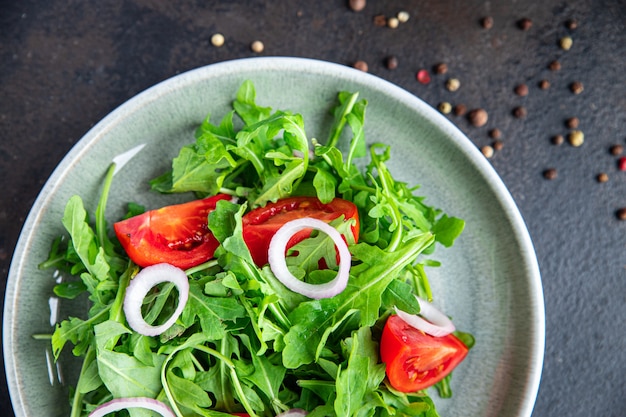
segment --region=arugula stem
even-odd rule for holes
[[[66,255],[62,254],[57,257],[52,259],[49,259],[39,264],[38,267],[41,269],[48,269],[64,261],[65,260],[65,256]]]
[[[191,268],[185,270],[186,276],[190,276],[195,273],[198,272],[205,270],[218,265],[219,264],[217,260],[216,259],[212,259],[212,260],[206,262]]]
[[[426,297],[429,302],[433,302],[433,297],[432,292],[427,275],[426,275],[423,264],[417,264],[415,267],[418,273],[423,287],[426,294]]]
[[[261,344],[261,347],[258,352],[255,353],[258,355],[262,355],[268,348],[267,344],[263,341],[262,337],[262,333],[258,325],[258,316],[254,312],[251,307],[249,303],[246,299],[243,294],[238,296],[240,303],[242,304],[250,318],[253,329],[258,339]]]
[[[81,405],[84,394],[80,392],[79,388],[81,379],[84,375],[86,371],[91,364],[96,358],[96,351],[92,345],[90,345],[86,353],[81,369],[78,380],[76,384],[76,388],[72,402],[71,413],[70,417],[80,417],[82,412],[82,407]]]
[[[353,107],[356,102],[358,97],[358,93],[352,93],[349,98],[343,105],[342,112],[340,117],[336,117],[336,122],[333,126],[331,131],[331,135],[328,142],[327,142],[326,146],[331,147],[336,145],[342,132],[346,122],[346,115],[352,112]]]

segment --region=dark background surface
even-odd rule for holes
[[[0,0],[0,287],[4,293],[11,257],[24,219],[51,171],[87,130],[124,101],[160,81],[187,70],[217,62],[256,55],[309,57],[349,65],[359,60],[367,62],[370,72],[401,86],[435,107],[442,101],[486,109],[490,115],[487,125],[474,128],[465,117],[448,115],[478,148],[494,143],[488,132],[497,127],[502,133],[502,147],[490,160],[517,202],[535,245],[543,279],[546,313],[546,345],[544,371],[533,416],[626,416],[626,221],[619,220],[616,211],[626,205],[626,172],[618,169],[619,156],[609,152],[615,143],[626,147],[626,2],[618,0],[524,1],[372,1],[359,13],[350,10],[346,1],[190,1],[177,3],[164,0],[83,1]],[[552,144],[551,137],[569,133],[564,120],[578,116],[586,142],[580,147]],[[376,15],[395,16],[401,9],[410,12],[410,20],[395,29],[374,25]],[[0,384],[0,415],[13,416],[4,375]],[[462,87],[454,93],[444,88],[447,78],[459,78]],[[427,85],[416,82],[416,72],[426,68],[432,79]],[[219,31],[227,40],[221,48],[212,46],[209,38]],[[260,55],[249,50],[252,41],[261,40],[266,48]],[[559,47],[560,38],[569,35],[574,43],[568,52]],[[517,119],[511,112],[519,105],[528,109],[527,118]],[[528,84],[529,94],[520,98],[513,90],[520,83]],[[448,74],[436,75],[432,67],[443,61],[448,65]],[[571,82],[582,81],[585,90],[580,94],[570,92]],[[533,21],[529,30],[521,30],[517,22],[525,16]],[[398,68],[386,69],[385,58],[396,55]],[[480,23],[484,16],[493,16],[493,27],[485,30]],[[555,168],[556,179],[545,180],[543,172]],[[562,63],[559,72],[547,68],[554,59]],[[543,90],[537,86],[542,79],[550,80],[550,88]],[[605,172],[610,180],[601,184],[595,177]],[[568,29],[566,21],[577,19],[578,28]]]

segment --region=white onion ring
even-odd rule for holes
[[[176,417],[174,413],[166,404],[154,399],[146,397],[133,397],[131,398],[117,398],[102,404],[89,414],[89,417],[103,417],[113,412],[131,408],[140,408],[150,410],[158,413],[163,417]]]
[[[420,315],[424,317],[407,313],[395,307],[394,308],[398,316],[408,324],[413,327],[435,337],[442,337],[452,333],[455,329],[455,327],[451,320],[442,312],[435,307],[430,303],[424,300],[419,297],[415,296],[420,306]]]
[[[351,263],[351,256],[346,243],[339,232],[333,227],[323,221],[312,218],[300,218],[286,223],[275,233],[269,245],[268,256],[270,267],[276,278],[288,288],[293,291],[314,299],[329,298],[341,293],[347,285]],[[286,262],[285,252],[288,242],[293,235],[304,229],[315,229],[327,234],[334,241],[339,253],[339,269],[335,278],[327,283],[317,285],[306,283],[294,277],[288,269]]]
[[[123,306],[127,321],[130,327],[137,332],[146,336],[155,336],[162,333],[174,324],[182,312],[188,299],[189,289],[189,284],[187,276],[183,270],[167,263],[162,263],[146,267],[139,272],[131,281],[126,290]],[[150,290],[155,286],[165,282],[171,282],[177,287],[179,295],[178,305],[171,317],[164,323],[158,326],[152,326],[145,321],[142,315],[141,309],[144,299]]]
[[[291,409],[289,410],[284,412],[277,415],[276,417],[302,417],[308,415],[308,414],[305,410],[301,409]]]

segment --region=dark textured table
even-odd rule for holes
[[[351,11],[347,1],[200,1],[175,3],[164,0],[78,1],[0,1],[0,169],[2,196],[0,206],[0,246],[1,284],[4,289],[14,246],[31,205],[53,168],[89,128],[117,106],[153,84],[190,69],[225,60],[258,55],[308,57],[349,65],[364,61],[370,72],[403,87],[435,107],[445,102],[453,107],[449,117],[486,154],[495,149],[490,161],[508,187],[529,227],[542,272],[546,312],[546,345],[544,371],[533,416],[626,416],[626,220],[620,220],[619,209],[626,206],[626,172],[619,167],[626,145],[626,2],[620,0],[462,1],[370,1],[362,12]],[[474,127],[466,116],[456,115],[461,103],[469,109],[484,108],[489,114],[485,126]],[[13,415],[4,376],[0,385],[0,415]],[[569,133],[576,129],[585,133],[583,146],[570,145]],[[401,11],[408,11],[410,18],[393,29],[394,18]],[[211,44],[214,33],[223,33],[226,43],[219,48]],[[460,88],[452,93],[445,84],[452,78],[460,80]],[[250,45],[257,39],[264,43],[263,52],[252,52]],[[445,62],[448,73],[440,74],[436,65]],[[573,42],[570,48],[560,42],[568,36]],[[515,87],[526,84],[527,96]],[[398,67],[389,69],[392,55]],[[563,144],[553,143],[561,135]]]

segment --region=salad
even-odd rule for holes
[[[395,180],[385,163],[390,159],[390,147],[380,143],[365,145],[364,126],[367,101],[350,92],[339,92],[327,141],[307,138],[302,115],[258,105],[254,85],[248,80],[240,86],[231,110],[215,125],[208,115],[195,132],[195,141],[181,148],[169,171],[151,181],[149,186],[158,193],[187,193],[189,202],[148,209],[129,201],[127,215],[110,226],[104,218],[116,165],[109,166],[95,213],[87,213],[80,195],[69,198],[62,221],[67,233],[53,241],[49,258],[39,266],[64,272],[65,280],[54,287],[55,296],[70,299],[87,296],[91,305],[86,318],[69,317],[57,325],[50,339],[56,360],[65,348],[82,359],[82,369],[70,396],[71,416],[252,416],[439,416],[429,393],[449,398],[451,372],[466,356],[473,343],[472,335],[456,330],[448,317],[434,307],[426,270],[439,264],[429,256],[439,247],[450,247],[463,230],[464,222],[429,205],[408,184]]]

